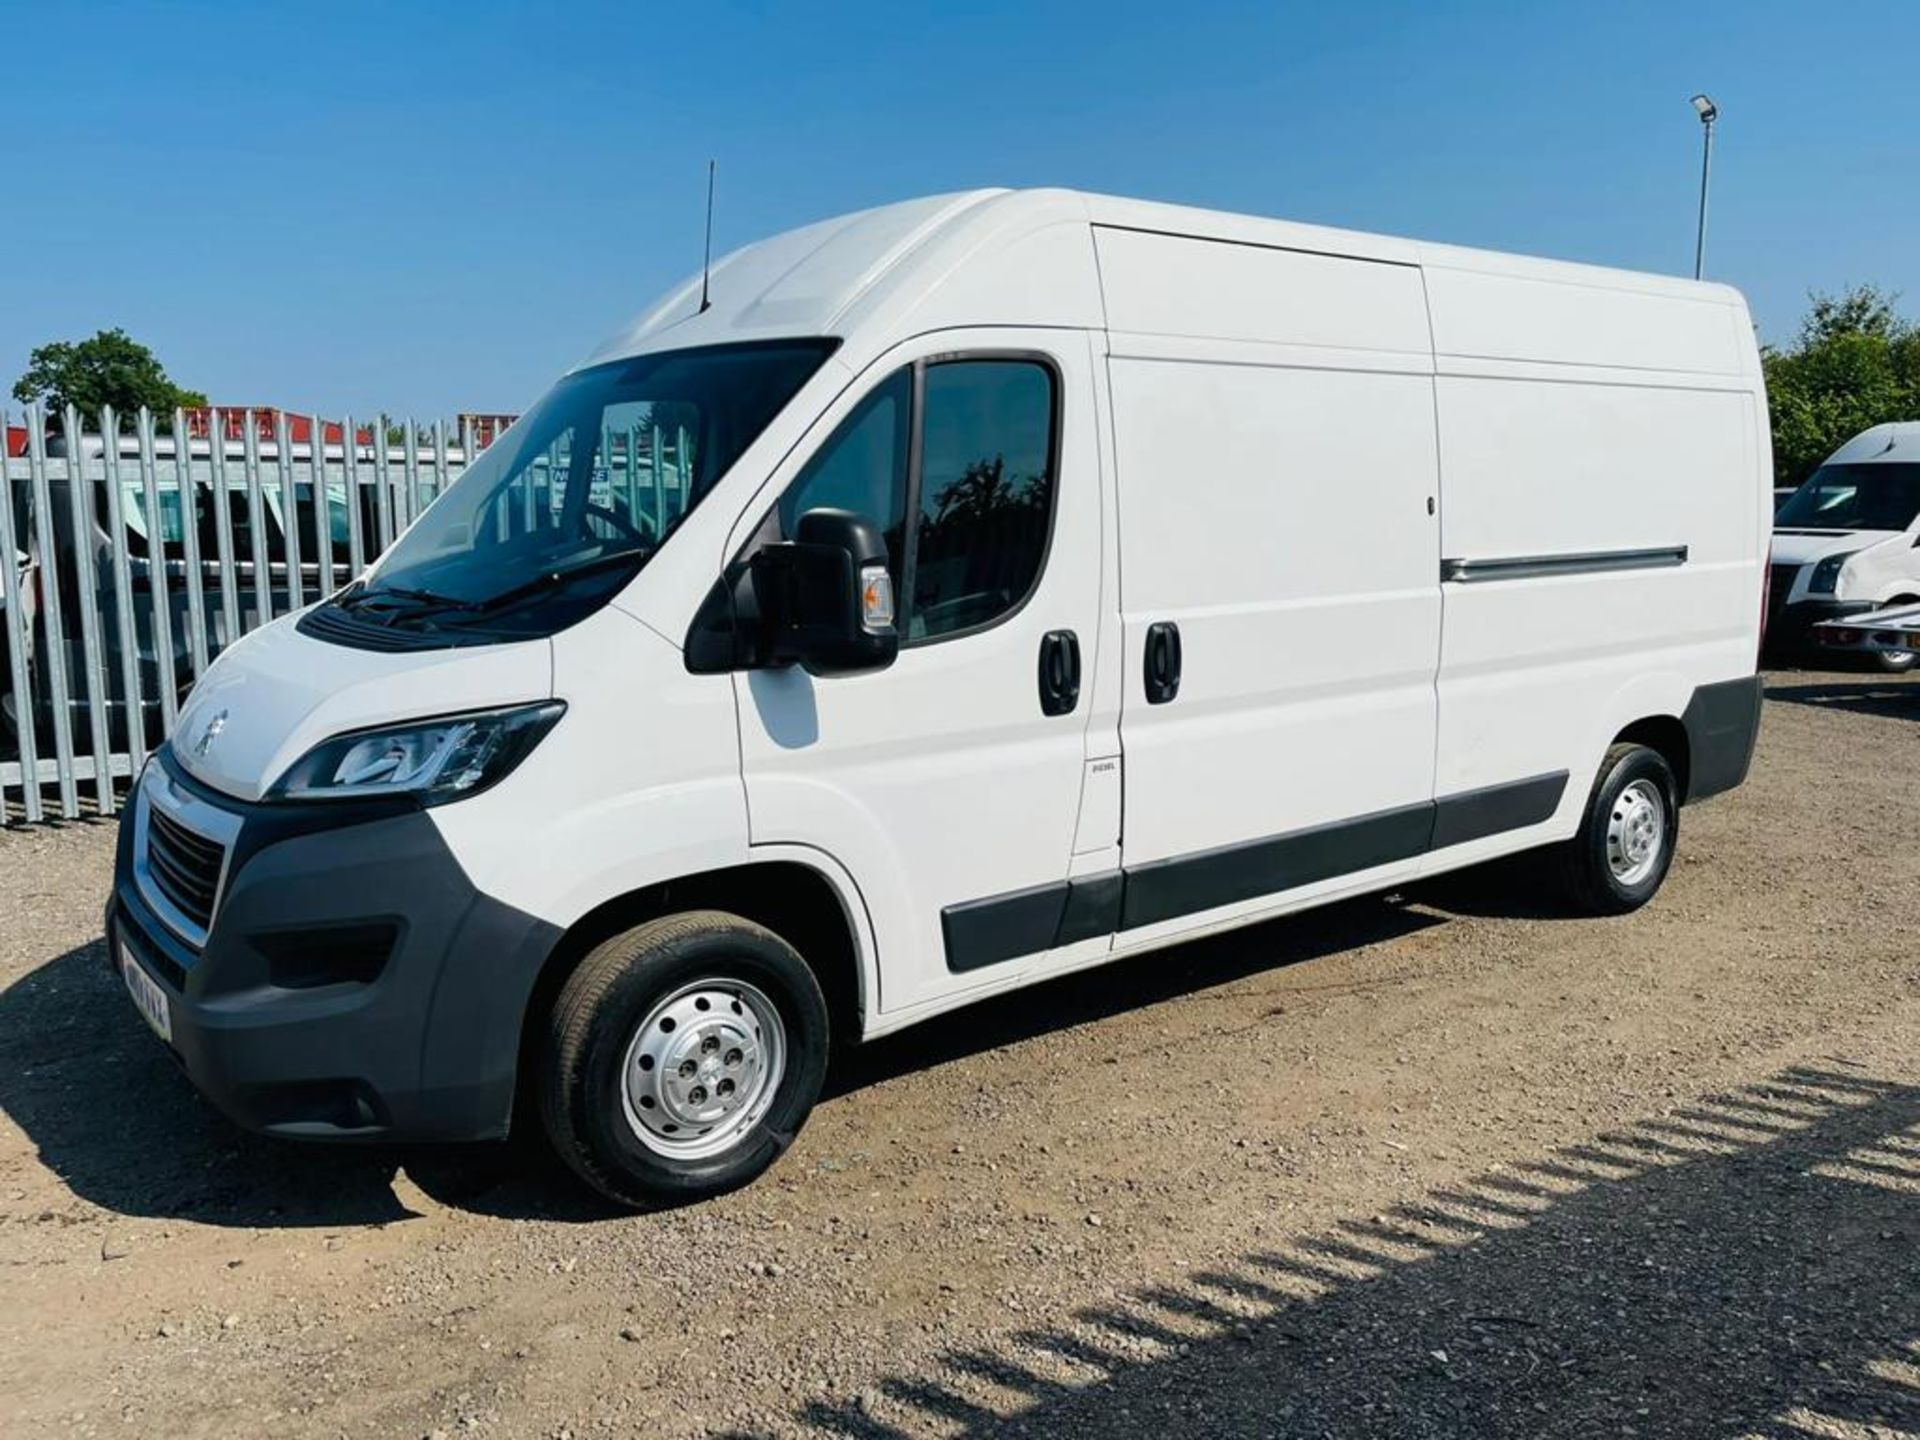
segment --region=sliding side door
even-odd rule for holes
[[[1119,945],[1158,939],[1342,888],[1381,884],[1411,873],[1432,838],[1440,604],[1435,421],[1431,357],[1420,274],[1414,266],[1130,231],[1097,231],[1109,308],[1123,615],[1124,888]]]

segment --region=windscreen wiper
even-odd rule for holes
[[[407,602],[416,614],[421,609],[441,610],[474,608],[475,602],[439,594],[428,590],[384,585],[378,587],[364,586],[356,592],[340,596],[335,603],[353,611],[380,599],[389,597]]]
[[[530,579],[482,600],[466,604],[464,608],[479,613],[494,612],[528,596],[544,592],[579,576],[629,563],[641,563],[653,553],[654,546],[635,546],[571,565],[545,570]]]

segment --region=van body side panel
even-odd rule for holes
[[[1108,300],[1119,501],[1123,635],[1124,853],[1132,924],[1123,943],[1172,936],[1236,908],[1256,912],[1281,890],[1350,885],[1357,873],[1387,884],[1425,848],[1433,796],[1434,674],[1439,646],[1438,526],[1428,507],[1436,487],[1433,401],[1419,273],[1411,267],[1161,236],[1097,230]],[[1182,665],[1177,693],[1166,703],[1148,703],[1144,671],[1149,627],[1177,625]],[[1348,863],[1331,870],[1302,858],[1337,833]]]
[[[1723,302],[1647,295],[1434,268],[1427,273],[1434,312],[1442,485],[1441,542],[1446,573],[1436,783],[1440,794],[1473,790],[1525,774],[1567,771],[1573,778],[1551,820],[1463,852],[1468,858],[1571,834],[1605,746],[1628,724],[1653,716],[1683,717],[1699,685],[1752,675],[1757,644],[1762,485],[1752,439],[1755,396]]]

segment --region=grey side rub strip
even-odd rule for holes
[[[1688,560],[1688,546],[1675,546],[1555,555],[1486,558],[1443,558],[1440,563],[1440,580],[1449,583],[1470,583],[1549,576],[1677,567]]]
[[[1569,774],[1560,771],[1323,825],[945,907],[941,919],[948,969],[961,973],[1094,936],[1134,928],[1356,872],[1547,820],[1559,805]]]

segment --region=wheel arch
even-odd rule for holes
[[[1690,736],[1685,721],[1674,715],[1654,715],[1638,719],[1621,729],[1609,744],[1633,743],[1643,745],[1661,755],[1674,773],[1679,803],[1685,803],[1690,793],[1692,756]]]
[[[847,879],[811,856],[786,853],[652,883],[607,899],[574,920],[551,949],[534,982],[521,1021],[517,1089],[524,1096],[540,1025],[568,977],[595,945],[649,920],[689,910],[718,909],[765,926],[793,946],[816,974],[826,999],[835,1045],[860,1041],[877,995],[872,966],[871,934],[862,900]]]

